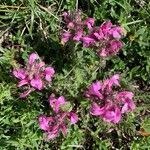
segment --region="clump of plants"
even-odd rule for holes
[[[123,46],[123,42],[121,40],[124,34],[124,30],[121,26],[113,25],[110,20],[105,22],[101,25],[97,26],[93,23],[95,22],[94,18],[88,18],[86,19],[82,18],[81,11],[74,12],[76,13],[64,12],[63,14],[64,20],[66,25],[62,32],[61,39],[61,43],[64,45],[71,42],[79,44],[81,49],[84,48],[90,48],[90,50],[95,52],[100,57],[104,58],[109,57],[113,55],[117,55]],[[81,89],[79,93],[90,100],[90,109],[89,113],[100,118],[104,121],[114,124],[120,123],[121,121],[122,114],[124,114],[135,109],[135,105],[133,101],[133,93],[129,91],[120,91],[121,86],[119,82],[120,78],[120,74],[114,74],[111,78],[107,79],[102,82],[98,81],[92,83],[87,90]],[[33,94],[37,89],[40,93],[45,88],[46,88],[53,82],[51,78],[55,78],[56,73],[53,67],[46,65],[44,61],[41,60],[37,53],[32,53],[29,57],[26,65],[17,67],[13,69],[13,74],[19,81],[17,87],[26,90],[20,96],[20,98],[27,98],[32,91]],[[50,116],[44,115],[39,114],[38,119],[39,125],[46,135],[46,140],[51,140],[59,136],[61,131],[65,137],[70,124],[77,124],[80,119],[79,115],[74,111],[72,106],[70,102],[65,100],[64,96],[57,97],[56,99],[55,94],[59,95],[59,93],[51,93],[49,100],[49,106],[51,107],[52,111]],[[97,78],[93,79],[97,81]],[[84,90],[86,92],[80,92]]]

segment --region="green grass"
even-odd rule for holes
[[[44,0],[1,0],[0,3],[0,109],[0,150],[18,150],[35,149],[39,150],[58,149],[66,150],[81,149],[99,150],[116,149],[127,150],[125,149],[139,150],[145,150],[150,148],[150,136],[141,136],[138,132],[140,128],[144,128],[145,132],[150,132],[150,121],[149,117],[150,107],[150,45],[150,20],[150,2],[145,0],[140,1],[134,0],[86,0]],[[64,46],[60,44],[60,37],[63,25],[61,16],[63,11],[68,10],[74,10],[78,8],[81,9],[85,16],[95,17],[97,26],[105,20],[112,20],[113,23],[119,24],[125,28],[127,32],[126,36],[123,40],[125,45],[122,51],[116,56],[105,61],[99,61],[94,52],[89,49],[81,49],[77,44],[74,49],[72,45]],[[117,72],[122,74],[122,80],[121,82],[125,89],[129,89],[135,93],[135,100],[137,107],[135,112],[123,117],[124,118],[120,124],[115,126],[102,122],[99,118],[93,117],[89,114],[89,103],[82,95],[84,89],[95,79],[102,79]],[[57,73],[51,87],[41,92],[36,92],[30,95],[25,101],[18,98],[20,90],[16,88],[16,81],[12,75],[12,68],[19,63],[24,64],[27,60],[28,55],[35,51],[40,55],[47,64],[53,65]],[[73,105],[75,105],[81,119],[78,124],[70,127],[66,137],[61,136],[52,141],[45,141],[42,132],[39,128],[37,120],[38,115],[46,113],[49,108],[48,103],[48,98],[51,92],[56,92],[60,95],[64,95]],[[109,134],[108,129],[114,129]]]

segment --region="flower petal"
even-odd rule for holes
[[[95,20],[92,18],[87,18],[85,21],[85,25],[87,25],[88,29],[91,30],[94,24]]]
[[[113,122],[116,123],[118,123],[120,121],[121,117],[121,112],[119,108],[119,107],[116,106],[115,109],[115,114]]]
[[[121,117],[121,112],[118,106],[110,106],[109,108],[105,110],[105,112],[102,116],[103,120],[107,122],[116,123],[118,123],[120,121]]]
[[[78,40],[79,42],[82,37],[83,33],[82,29],[81,31],[77,31],[77,32],[73,38],[73,40],[78,42]]]
[[[45,78],[47,81],[51,81],[51,78],[54,76],[55,72],[54,68],[52,67],[49,67],[45,68]]]
[[[92,105],[90,109],[90,113],[95,116],[99,116],[105,113],[105,107],[101,107],[96,103],[92,103]]]
[[[43,87],[43,83],[41,79],[39,78],[35,78],[33,79],[32,79],[30,83],[32,86],[33,87],[39,90],[41,90]]]
[[[49,131],[49,121],[48,117],[47,117],[44,115],[40,115],[38,118],[40,128],[45,131]]]
[[[79,119],[76,113],[70,112],[69,114],[70,116],[71,124],[73,124],[77,123],[78,119]]]
[[[13,74],[16,78],[21,79],[21,80],[26,78],[26,73],[24,69],[19,69],[17,70],[13,70]]]
[[[20,93],[20,98],[24,98],[28,96],[33,90],[34,92],[34,89],[30,88],[32,89],[30,89],[26,91],[21,94]]]
[[[25,79],[23,80],[22,80],[18,83],[17,87],[20,87],[29,83],[29,81]]]
[[[105,88],[106,91],[107,89],[107,93],[108,92],[112,91],[112,87],[113,85],[120,86],[119,82],[119,78],[120,78],[118,74],[113,75],[110,79],[108,79],[104,80],[102,88],[103,92]]]
[[[101,82],[97,81],[94,83],[93,82],[91,86],[90,86],[88,91],[86,91],[86,97],[96,96],[100,99],[103,99],[103,96],[100,92],[102,86]]]
[[[86,37],[82,37],[81,39],[83,42],[83,47],[88,47],[95,43],[95,40],[92,38],[88,36],[84,36]]]
[[[60,106],[65,104],[66,102],[64,97],[62,96],[60,96],[57,100],[54,95],[51,95],[50,98],[50,105],[53,109],[54,112],[58,113],[60,110]]]
[[[68,42],[68,41],[72,36],[73,35],[69,32],[66,32],[62,34],[61,42],[62,41],[64,43]]]
[[[29,60],[28,62],[31,66],[35,61],[37,59],[39,59],[39,57],[36,53],[32,53],[29,57]]]

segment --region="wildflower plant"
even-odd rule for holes
[[[109,21],[105,22],[101,25],[99,27],[95,26],[95,20],[92,18],[88,18],[83,20],[81,16],[81,11],[79,11],[74,13],[64,12],[63,15],[66,25],[67,30],[62,33],[61,42],[64,44],[70,41],[79,42],[85,47],[96,49],[97,53],[100,57],[107,57],[111,55],[116,55],[122,47],[123,45],[122,41],[120,41],[123,35],[123,29],[119,26],[114,25]],[[104,80],[104,82],[97,81],[91,85],[85,93],[85,96],[90,99],[91,103],[90,113],[95,116],[101,117],[104,121],[114,123],[119,123],[121,120],[121,115],[127,112],[135,109],[135,105],[133,101],[132,102],[133,93],[128,91],[117,92],[113,87],[120,87],[119,80],[120,78],[118,74],[117,74],[108,79]],[[53,111],[52,116],[40,115],[38,118],[40,128],[45,132],[47,140],[51,140],[59,136],[60,131],[65,135],[67,134],[67,129],[69,124],[73,124],[77,123],[78,119],[78,115],[72,111],[72,108],[69,101],[68,103],[62,95],[57,99],[53,93],[49,99],[49,104]],[[32,53],[29,57],[27,64],[24,68],[18,68],[13,70],[13,75],[20,80],[17,87],[23,87],[27,90],[21,94],[20,97],[23,98],[27,97],[32,91],[36,90],[40,91],[49,85],[55,73],[54,68],[52,67],[46,67],[45,63],[39,58],[38,54]]]
[[[147,1],[112,1],[108,0],[102,1],[94,1],[90,0],[74,1],[70,0],[64,1],[40,1],[36,0],[32,1],[2,0],[0,4],[1,13],[0,18],[0,92],[0,105],[1,109],[0,118],[0,149],[42,149],[46,150],[51,149],[127,149],[149,149],[150,138],[149,119],[149,101],[150,97],[149,88],[150,69],[149,58],[149,16],[148,12],[150,7]],[[26,98],[26,101],[19,100],[17,94],[22,98]],[[25,57],[28,53],[29,55],[28,59]],[[24,61],[19,64],[20,60]],[[42,60],[38,55],[42,56]]]
[[[54,113],[53,114],[53,115],[48,117],[44,115],[40,115],[38,118],[40,127],[44,132],[45,130],[46,136],[47,134],[47,139],[50,140],[56,138],[58,135],[59,137],[60,130],[65,136],[67,133],[67,128],[68,124],[73,124],[77,123],[78,119],[78,118],[77,114],[71,111],[71,106],[69,102],[67,102],[63,96],[61,96],[58,98],[56,98],[54,94],[52,94],[49,99],[49,102],[52,109]]]
[[[27,90],[21,94],[20,93],[20,98],[24,98],[28,96],[32,91],[38,90],[40,91],[46,87],[51,81],[55,73],[54,68],[52,67],[46,67],[44,62],[40,60],[40,58],[37,53],[32,53],[29,57],[28,61],[25,67],[21,68],[16,68],[13,70],[13,74],[18,80],[19,78],[19,83],[17,85],[18,88],[22,87],[22,86]]]
[[[104,22],[102,25],[98,26],[95,25],[95,21],[94,18],[88,18],[84,20],[81,16],[81,12],[79,10],[78,12],[72,13],[72,14],[68,12],[64,12],[63,16],[66,24],[66,28],[67,28],[62,34],[61,40],[64,44],[71,40],[75,42],[81,42],[84,48],[85,47],[89,47],[97,50],[98,55],[101,57],[106,57],[112,55],[116,55],[122,47],[123,45],[122,41],[120,40],[123,36],[124,34],[124,30],[122,27],[114,25],[109,21]]]
[[[119,123],[121,120],[121,115],[128,112],[128,111],[132,111],[135,109],[135,105],[132,98],[133,98],[134,94],[132,92],[126,91],[122,91],[120,92],[115,90],[116,87],[122,88],[119,86],[121,86],[119,82],[120,78],[118,74],[115,74],[109,79],[104,80],[103,83],[99,81],[97,81],[91,84],[88,89],[85,93],[85,96],[90,99],[91,103],[90,113],[95,116],[97,116],[103,119],[104,121],[114,123]]]

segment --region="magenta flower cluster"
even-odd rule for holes
[[[90,47],[95,49],[98,50],[98,55],[102,57],[104,57],[112,55],[116,55],[119,51],[122,48],[123,44],[120,40],[123,35],[123,28],[122,28],[119,26],[114,25],[109,21],[105,22],[100,26],[95,26],[95,20],[92,18],[88,18],[84,20],[82,20],[81,16],[81,12],[77,12],[72,14],[68,12],[66,12],[62,15],[64,16],[64,20],[66,24],[67,30],[64,30],[64,31],[61,38],[63,44],[71,40],[75,42],[79,42],[79,41],[83,43],[83,47]]]
[[[47,86],[51,81],[53,76],[54,76],[55,72],[53,67],[46,67],[44,62],[40,60],[40,58],[36,53],[32,53],[29,57],[27,65],[23,68],[14,69],[13,71],[13,75],[17,78],[19,79],[19,83],[18,83],[17,87],[22,87],[23,85],[25,90],[26,88],[26,91],[21,94],[20,97],[20,98],[24,98],[28,96],[32,91],[37,90],[41,90]]]
[[[119,77],[119,75],[117,74],[108,79],[104,80],[104,82],[97,81],[91,84],[88,89],[85,93],[85,96],[90,99],[92,104],[91,103],[90,113],[95,116],[97,116],[103,119],[104,121],[114,123],[119,123],[121,119],[121,114],[123,114],[129,111],[133,111],[135,109],[135,105],[132,99],[134,94],[132,92],[126,91],[118,92],[114,89],[118,87],[120,88]]]
[[[54,112],[54,114],[53,116],[47,117],[44,115],[39,116],[38,121],[39,119],[39,124],[41,129],[45,131],[48,140],[53,139],[58,136],[61,131],[65,136],[67,133],[67,126],[69,123],[70,120],[70,124],[74,124],[78,121],[78,117],[76,113],[75,113],[70,110],[69,111],[70,107],[68,110],[63,109],[70,103],[68,102],[67,102],[63,96],[58,97],[60,98],[55,98],[55,95],[52,94],[49,99],[50,105]]]

